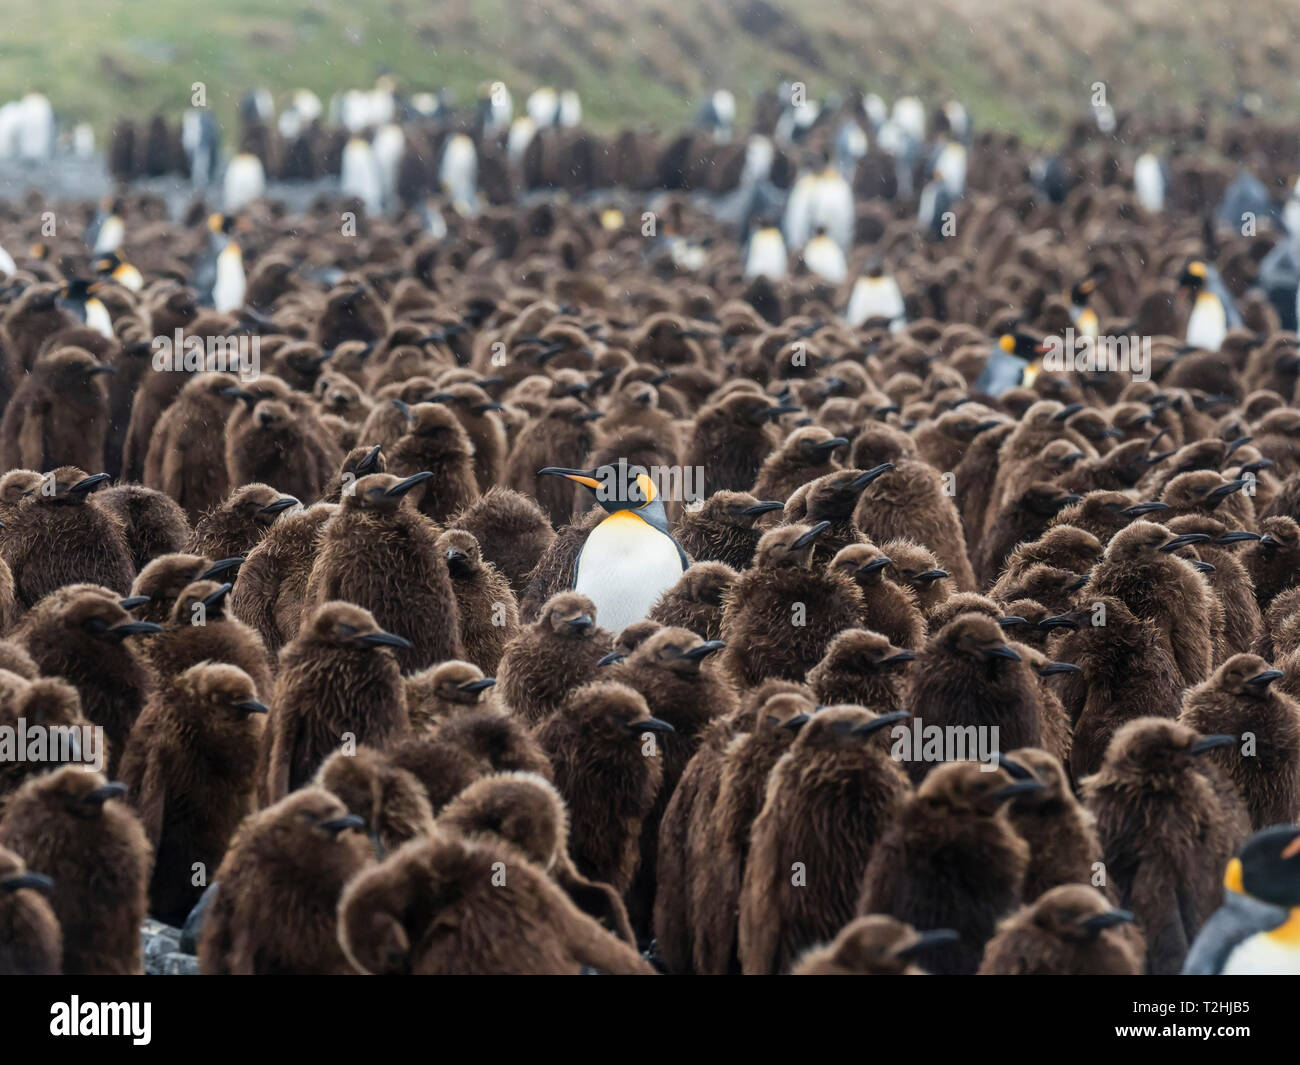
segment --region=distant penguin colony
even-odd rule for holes
[[[224,129],[206,108],[116,128],[107,159],[116,186],[101,202],[0,201],[0,973],[153,972],[140,928],[182,927],[193,970],[207,974],[1300,974],[1300,262],[1294,133],[1256,113],[1143,115],[1095,108],[1041,155],[954,101],[806,94],[787,83],[749,106],[719,87],[680,132],[592,129],[572,88],[485,83],[466,107],[382,75],[371,88],[242,97],[239,130]],[[44,96],[0,107],[0,158],[54,166],[70,144]],[[178,215],[144,181],[178,175],[193,199]]]

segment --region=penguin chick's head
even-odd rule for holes
[[[840,705],[820,708],[800,727],[796,745],[802,749],[831,750],[859,747],[868,743],[874,738],[881,739],[886,748],[893,728],[910,719],[911,715],[904,710],[879,715],[860,706]]]
[[[1290,909],[1300,906],[1300,828],[1288,824],[1263,829],[1249,839],[1238,856],[1229,861],[1225,877],[1225,885],[1228,889],[1251,896],[1265,902]]]
[[[645,665],[677,675],[697,675],[708,657],[725,648],[725,642],[717,640],[705,641],[689,629],[672,627],[660,629],[640,644],[627,659],[628,667]]]
[[[540,475],[560,476],[589,488],[595,495],[597,502],[608,512],[628,511],[650,513],[664,509],[657,487],[645,467],[628,464],[624,459],[616,463],[602,466],[590,471],[553,467],[546,467],[538,471]]]
[[[1021,655],[1005,641],[1005,633],[997,620],[980,614],[964,614],[957,617],[940,631],[935,640],[950,654],[988,664],[992,668],[1021,662]]]
[[[544,632],[548,630],[563,639],[591,639],[596,631],[596,609],[594,603],[586,597],[577,593],[570,592],[557,594],[544,605],[538,625]]]
[[[39,358],[37,368],[49,377],[56,389],[81,390],[89,388],[96,377],[116,373],[115,367],[98,361],[89,351],[79,347],[64,347]],[[70,391],[69,395],[75,395],[76,391]]]
[[[410,491],[434,475],[428,471],[422,471],[402,479],[390,473],[374,473],[358,477],[342,495],[342,504],[349,509],[372,511],[380,513],[393,513],[400,507]]]
[[[845,629],[835,636],[828,647],[823,659],[829,668],[869,676],[884,674],[903,668],[916,658],[912,651],[893,646],[887,637],[866,629]]]
[[[483,692],[495,685],[495,678],[486,677],[478,666],[459,660],[449,660],[410,676],[406,679],[407,689],[422,689],[431,693],[434,698],[450,704],[471,706],[480,702]]]
[[[62,466],[45,475],[39,486],[31,490],[30,494],[33,498],[58,505],[80,505],[85,503],[91,493],[108,484],[112,480],[108,473],[88,475],[76,467]]]
[[[57,608],[59,617],[67,629],[112,642],[119,642],[128,636],[153,634],[163,630],[159,625],[134,619],[115,597],[109,597],[97,591],[87,590],[72,595]]]
[[[894,464],[886,462],[867,470],[848,469],[825,475],[810,484],[806,498],[806,515],[814,520],[843,520],[851,515],[864,491],[878,478],[894,470]]]
[[[923,973],[924,951],[933,946],[957,941],[960,937],[955,930],[939,929],[919,932],[909,924],[887,915],[874,914],[856,919],[845,926],[830,945],[806,960],[820,966],[833,966],[835,971],[871,975],[894,975]]]
[[[268,707],[258,700],[255,684],[250,676],[238,667],[224,663],[204,662],[186,669],[177,679],[176,688],[184,697],[184,705],[205,721],[223,718],[233,721],[248,721],[252,715],[262,715],[268,713]]]
[[[671,593],[689,602],[714,606],[720,606],[727,591],[731,588],[738,576],[737,572],[725,563],[717,562],[695,562],[686,570]]]
[[[266,484],[249,484],[238,489],[229,497],[228,504],[230,509],[240,512],[248,518],[260,524],[268,526],[283,512],[297,505],[299,501],[294,497],[281,494]]]
[[[719,490],[702,502],[699,512],[702,519],[713,519],[741,529],[751,529],[767,515],[784,510],[784,502],[775,500],[761,501],[749,493]]]
[[[141,570],[131,588],[132,596],[147,596],[151,601],[171,604],[195,581],[233,580],[244,558],[236,556],[210,563],[206,557],[177,553],[158,556],[152,560]]]
[[[443,533],[437,540],[437,550],[443,554],[449,571],[453,578],[469,577],[478,572],[482,567],[483,562],[480,544],[473,534],[465,530],[453,529]]]
[[[1029,789],[1012,799],[1012,809],[1046,811],[1060,806],[1064,802],[1073,801],[1069,783],[1059,759],[1041,748],[1021,748],[999,757],[999,765],[1016,781],[1033,781],[1043,786],[1038,789]]]
[[[873,586],[880,583],[884,578],[884,570],[894,561],[874,545],[865,543],[856,543],[845,546],[833,557],[829,565],[830,569],[841,570],[854,581]]]
[[[210,621],[220,620],[225,617],[225,602],[234,585],[228,581],[200,580],[187,585],[176,599],[169,620],[172,626],[203,625]]]
[[[796,524],[783,526],[765,533],[758,543],[755,556],[755,565],[759,568],[806,567],[810,565],[815,542],[831,525],[831,521],[822,521],[812,525]]]
[[[550,873],[567,841],[567,816],[561,796],[551,782],[534,772],[513,771],[481,777],[467,787],[439,813],[438,824],[468,837],[484,835],[496,837],[518,848],[542,869]]]
[[[1038,780],[1017,780],[1004,769],[992,771],[983,763],[964,761],[945,763],[935,768],[925,779],[917,791],[917,800],[942,813],[988,817],[999,813],[1005,804],[1023,794],[1044,787]]]
[[[1258,655],[1244,653],[1235,655],[1223,662],[1210,679],[1209,684],[1215,689],[1234,696],[1242,696],[1253,699],[1262,699],[1268,696],[1270,685],[1284,676],[1283,671],[1272,668],[1268,662]]]
[[[617,682],[597,681],[576,689],[568,696],[563,712],[595,743],[610,743],[637,742],[644,733],[664,734],[677,731],[672,725],[651,715],[644,697],[635,689]]]
[[[1062,941],[1073,943],[1086,943],[1094,940],[1108,929],[1132,923],[1135,917],[1130,911],[1114,908],[1108,899],[1094,887],[1083,884],[1063,884],[1046,892],[1031,906],[1031,920],[1038,929]]]
[[[368,610],[346,602],[334,601],[321,606],[309,622],[309,632],[314,640],[335,647],[374,649],[389,648],[409,649],[412,645],[405,638],[382,630]]]
[[[782,691],[771,695],[763,700],[754,720],[754,726],[757,731],[766,728],[784,728],[794,736],[810,721],[816,709],[814,702],[804,694],[790,691]]]
[[[1107,547],[1104,562],[1112,562],[1151,559],[1159,552],[1168,553],[1193,544],[1208,541],[1210,536],[1202,534],[1186,534],[1178,538],[1164,526],[1154,522],[1141,520],[1133,522],[1113,535]]]
[[[83,765],[69,765],[34,779],[25,786],[48,813],[56,817],[69,816],[82,820],[96,819],[103,815],[106,803],[122,799],[127,790],[125,785],[117,782],[109,782],[102,773],[88,771]]]
[[[1237,737],[1225,734],[1203,735],[1180,721],[1162,718],[1144,717],[1129,721],[1115,733],[1106,751],[1100,776],[1145,787],[1162,782],[1171,782],[1193,767],[1199,756],[1211,750],[1236,746]]]

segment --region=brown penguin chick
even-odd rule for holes
[[[316,556],[304,596],[304,611],[311,611],[330,600],[348,601],[369,610],[380,625],[406,634],[405,645],[395,652],[403,672],[412,672],[443,660],[465,657],[461,639],[461,618],[445,552],[438,542],[438,527],[404,502],[406,495],[429,477],[424,473],[402,478],[386,473],[363,476],[343,498],[339,511],[323,525],[315,541]]]
[[[1011,824],[1029,845],[1030,852],[1023,890],[1023,898],[1034,899],[1060,884],[1092,882],[1103,853],[1093,818],[1074,795],[1060,759],[1042,748],[1023,748],[1009,752],[999,762],[1015,781],[1038,781],[1044,788],[1024,792],[1013,799],[1007,808]]]
[[[1231,479],[1213,470],[1197,470],[1175,476],[1164,488],[1159,500],[1170,506],[1170,510],[1162,514],[1160,520],[1166,524],[1173,518],[1184,515],[1211,516],[1221,522],[1230,530],[1254,529],[1257,523],[1254,505],[1249,495],[1241,490],[1249,483],[1242,479]]]
[[[689,557],[697,562],[720,561],[738,571],[747,568],[752,562],[758,541],[772,522],[763,515],[776,514],[783,510],[784,503],[776,500],[761,501],[745,492],[717,491],[699,504],[686,507],[673,528],[673,534]]]
[[[1146,438],[1123,443],[1101,455],[1073,461],[1063,473],[1049,478],[1065,491],[1083,495],[1099,491],[1141,491],[1146,478],[1156,475],[1155,464],[1163,461],[1163,456],[1154,452],[1154,438]]]
[[[1266,458],[1273,460],[1276,465],[1276,473],[1284,478],[1300,471],[1300,410],[1289,407],[1269,411],[1253,426],[1254,447]]]
[[[520,600],[520,613],[522,622],[529,624],[537,620],[542,608],[551,597],[572,588],[578,558],[588,534],[609,515],[602,507],[596,505],[571,524],[561,527],[525,582],[525,588]]]
[[[1065,420],[1076,411],[1053,400],[1040,400],[1027,409],[1016,427],[1008,436],[999,450],[997,475],[986,521],[986,528],[1028,480],[1027,471],[1041,466],[1043,451],[1057,439],[1067,441],[1089,458],[1097,453],[1081,435],[1066,427]]]
[[[108,425],[108,392],[101,375],[114,372],[112,368],[81,347],[65,347],[39,356],[29,374],[20,380],[0,419],[0,460],[6,469],[21,467],[48,470],[58,466],[72,466],[84,469],[103,469]]]
[[[1258,527],[1261,537],[1256,543],[1248,545],[1241,553],[1241,560],[1246,567],[1254,583],[1257,603],[1264,611],[1277,595],[1300,583],[1300,524],[1283,514],[1262,519]]]
[[[0,544],[0,561],[5,561],[12,573],[17,604],[27,610],[47,594],[65,585],[80,583],[100,584],[125,595],[136,573],[122,524],[108,512],[90,504],[90,494],[109,480],[107,474],[86,475],[73,467],[61,467],[47,476],[26,502],[7,521]]]
[[[866,471],[847,469],[823,477],[801,489],[788,499],[783,515],[788,524],[804,523],[811,525],[826,521],[830,523],[827,529],[819,535],[813,553],[816,564],[823,567],[842,547],[867,541],[854,522],[855,509],[862,494],[875,480],[893,471],[892,464],[886,463]]]
[[[521,771],[537,773],[549,779],[553,776],[550,761],[523,721],[489,703],[460,709],[423,734],[413,735],[391,747],[387,753],[392,763],[413,773],[423,784],[435,814],[477,778],[498,772]]]
[[[342,461],[343,451],[318,419],[307,396],[293,391],[277,378],[265,374],[237,389],[234,394],[238,400],[229,416],[225,433],[225,458],[228,481],[233,486],[273,480],[287,493],[308,503],[317,501]]]
[[[935,418],[918,425],[913,435],[921,459],[939,471],[954,471],[962,461],[962,457],[988,437],[990,431],[1005,425],[1007,433],[1016,427],[1003,415],[978,404],[965,404],[958,408],[945,411]]]
[[[960,457],[955,466],[934,466],[944,471],[952,470],[954,484],[962,486],[956,500],[967,543],[968,553],[972,558],[978,555],[998,469],[998,457],[1002,444],[1015,428],[1015,423],[991,424],[989,430],[979,434]]]
[[[1071,525],[1054,523],[1035,540],[1019,544],[1007,557],[1002,574],[990,590],[990,594],[1001,601],[1009,599],[1008,589],[1018,581],[1022,572],[1036,565],[1042,564],[1079,574],[1087,573],[1104,554],[1104,545],[1091,533]]]
[[[1179,973],[1190,945],[1202,925],[1222,903],[1224,890],[1220,872],[1249,835],[1250,817],[1230,782],[1200,756],[1218,747],[1238,744],[1235,736],[1203,735],[1181,722],[1143,717],[1128,723],[1114,735],[1098,773],[1082,781],[1081,797],[1097,822],[1107,878],[1121,906],[1133,912],[1146,940],[1146,968],[1152,974]]]
[[[821,710],[802,728],[789,750],[771,770],[761,811],[754,822],[740,896],[737,952],[744,974],[783,974],[806,948],[827,940],[852,918],[864,870],[910,790],[905,774],[887,750],[889,731],[905,714],[876,715],[859,707],[843,706]]]
[[[53,881],[43,874],[29,870],[21,856],[0,846],[0,975],[61,975],[63,949],[61,928],[47,897],[53,890]]]
[[[690,438],[684,449],[683,466],[703,468],[705,480],[703,492],[706,498],[721,490],[748,492],[754,484],[767,457],[779,444],[779,435],[773,423],[783,415],[798,409],[786,404],[774,404],[762,393],[745,391],[729,393],[698,412],[692,425]]]
[[[380,860],[409,840],[426,836],[434,830],[433,812],[425,789],[415,775],[392,764],[383,752],[361,745],[354,752],[336,751],[325,760],[315,778],[315,785],[332,793],[342,800],[350,813],[359,816]]]
[[[598,662],[613,649],[613,636],[598,627],[594,603],[575,592],[564,592],[549,599],[537,621],[521,629],[507,645],[500,659],[497,674],[499,695],[509,709],[530,724],[537,724],[553,714],[573,689],[595,678]]]
[[[907,924],[885,915],[872,915],[856,918],[844,927],[830,944],[807,951],[792,968],[792,975],[928,975],[919,963],[931,947],[952,941],[956,933],[946,929],[919,932]]]
[[[1007,579],[1008,569],[988,593],[1000,602],[1022,599],[1028,599],[1048,605],[1053,613],[1067,611],[1075,592],[1087,585],[1088,575],[1042,563],[1036,563],[1026,568],[1022,568],[1016,577]]]
[[[831,525],[824,521],[816,525],[785,525],[764,535],[757,552],[754,567],[739,575],[724,606],[723,634],[727,644],[720,662],[741,688],[753,687],[771,676],[800,681],[822,657],[831,641],[839,631],[859,626],[863,610],[863,596],[854,582],[841,570],[816,571],[812,565],[812,554],[816,541]]]
[[[1035,899],[1002,922],[996,935],[988,942],[978,972],[982,975],[1141,975],[1144,970],[1144,953],[1141,935],[1131,926],[1135,916],[1127,910],[1114,909],[1104,894],[1085,883],[1069,883],[1055,887],[1038,897],[1026,892],[1026,897]]]
[[[138,572],[156,557],[181,551],[191,536],[191,528],[184,512],[175,501],[161,492],[138,485],[115,485],[100,491],[94,498],[93,503],[119,520],[130,551],[134,568]]]
[[[1276,596],[1265,611],[1260,631],[1254,646],[1250,650],[1266,659],[1278,660],[1300,647],[1300,588],[1293,588]]]
[[[1065,507],[1080,501],[1081,497],[1066,493],[1051,483],[1035,482],[1012,497],[987,530],[981,542],[981,551],[976,568],[976,574],[982,586],[987,587],[995,581],[1007,558],[1019,544],[1038,539],[1046,530],[1051,519]]]
[[[360,341],[368,344],[381,339],[388,333],[390,326],[389,317],[381,300],[372,287],[354,277],[333,288],[315,325],[312,339],[324,350],[332,350],[347,341]]]
[[[881,714],[893,713],[903,708],[906,681],[899,671],[917,657],[912,651],[894,646],[884,635],[862,629],[846,629],[833,639],[821,661],[808,674],[808,683],[822,705],[847,704],[863,706]]]
[[[139,818],[155,855],[150,892],[150,912],[162,921],[180,927],[203,891],[195,882],[195,863],[201,863],[204,885],[212,879],[238,824],[255,809],[255,768],[266,706],[259,701],[252,678],[233,664],[205,663],[193,666],[153,693],[135,724],[120,765],[128,801]]]
[[[1300,707],[1293,698],[1273,686],[1284,674],[1256,654],[1236,654],[1223,663],[1208,680],[1184,693],[1179,721],[1203,734],[1227,734],[1242,738],[1242,757],[1235,751],[1217,751],[1206,756],[1232,781],[1245,804],[1254,831],[1274,824],[1293,823],[1300,817]]]
[[[508,444],[505,427],[498,412],[504,408],[478,385],[467,382],[447,384],[429,397],[429,402],[446,404],[456,417],[469,439],[472,449],[474,478],[479,489],[483,491],[500,484],[504,477]]]
[[[125,788],[82,766],[65,766],[33,778],[7,800],[0,822],[0,846],[19,854],[30,869],[40,870],[53,881],[48,900],[63,932],[62,972],[66,975],[125,975],[142,973],[141,924],[145,918],[152,857],[148,840],[135,814],[120,800]]]
[[[1251,576],[1234,551],[1234,545],[1258,542],[1260,534],[1243,530],[1229,531],[1223,522],[1212,516],[1203,514],[1185,514],[1169,520],[1165,525],[1173,534],[1202,533],[1213,539],[1195,546],[1198,560],[1213,567],[1205,573],[1209,586],[1223,613],[1223,628],[1220,648],[1216,646],[1216,663],[1231,655],[1251,650],[1258,638],[1263,623]]]
[[[15,791],[28,779],[58,764],[103,765],[107,760],[106,741],[97,738],[91,730],[93,726],[83,715],[80,698],[75,688],[58,678],[23,677],[5,670],[0,676],[0,726],[15,729],[15,736],[21,729],[39,727],[46,730],[49,745],[27,753],[42,755],[40,760],[26,760],[21,755],[0,760],[0,811],[5,797]],[[97,747],[92,749],[87,742],[97,743]]]
[[[752,826],[763,806],[769,774],[810,719],[815,706],[804,694],[783,690],[762,701],[759,707],[719,751],[712,796],[701,789],[699,804],[686,835],[682,868],[690,878],[680,889],[687,907],[679,919],[690,924],[681,934],[692,950],[686,960],[699,974],[739,974],[738,939],[739,905]],[[656,939],[671,942],[671,909],[660,906],[656,897]],[[671,841],[667,818],[660,839],[661,870]],[[661,878],[660,895],[671,895],[675,887]]]
[[[556,538],[547,516],[533,498],[501,486],[493,486],[460,511],[447,520],[445,527],[462,529],[472,534],[480,544],[483,554],[509,581],[517,595],[522,595],[529,575]]]
[[[562,478],[539,477],[537,471],[549,466],[584,470],[595,441],[592,423],[603,415],[589,409],[577,399],[565,398],[553,402],[525,426],[514,442],[506,462],[505,486],[529,496],[539,504],[554,527],[558,528],[568,522],[575,509],[575,500],[585,506],[588,500],[577,494],[582,488]]]
[[[9,631],[17,619],[19,610],[14,579],[12,572],[4,561],[0,559],[0,633]]]
[[[27,651],[44,676],[60,677],[77,689],[86,719],[104,729],[110,750],[106,768],[109,775],[114,775],[131,730],[152,687],[154,678],[143,656],[126,638],[160,632],[160,625],[135,620],[114,598],[92,589],[44,599],[23,618],[11,636]]]
[[[196,581],[233,580],[244,560],[239,556],[212,561],[203,556],[180,553],[172,553],[156,557],[141,569],[130,589],[130,598],[141,601],[132,610],[139,619],[162,624],[168,620],[177,599],[183,591]]]
[[[442,522],[450,515],[473,502],[480,492],[473,471],[473,444],[449,408],[438,403],[422,403],[410,408],[407,431],[388,451],[388,469],[401,477],[423,472],[428,475],[420,487],[416,502],[418,511],[434,521]]]
[[[651,612],[650,619],[668,627],[687,628],[705,640],[719,640],[722,632],[723,601],[738,577],[735,570],[722,562],[695,562],[684,573],[676,585],[665,591]]]
[[[381,749],[408,734],[408,724],[400,670],[391,649],[409,646],[405,639],[381,629],[370,612],[347,602],[325,602],[306,619],[298,636],[281,650],[259,765],[266,767],[266,797],[273,803],[308,782],[328,754],[345,743],[365,743]]]
[[[60,289],[57,285],[39,283],[30,285],[7,306],[0,321],[0,337],[4,346],[5,400],[9,399],[24,373],[30,372],[45,341],[60,330],[74,326],[77,322],[59,305]]]
[[[822,426],[805,426],[794,431],[765,459],[750,493],[757,499],[787,499],[796,488],[840,469],[840,465],[834,458],[835,450],[848,447],[849,442],[846,438],[836,436]]]
[[[1062,509],[1049,523],[1049,528],[1062,525],[1076,527],[1091,534],[1104,546],[1119,530],[1149,514],[1159,514],[1169,509],[1167,505],[1156,501],[1134,502],[1132,495],[1116,491],[1097,491],[1086,493],[1080,501]]]
[[[374,854],[360,817],[349,813],[340,798],[318,787],[308,787],[243,820],[217,872],[218,887],[202,925],[198,946],[199,969],[204,975],[343,974],[356,972],[339,946],[337,913],[344,886],[374,863]]]
[[[628,895],[629,912],[634,928],[648,933],[652,924],[659,831],[663,813],[685,769],[698,748],[702,734],[714,719],[738,709],[738,698],[728,677],[706,664],[709,657],[724,648],[721,641],[705,641],[688,629],[667,627],[657,630],[600,679],[626,684],[642,694],[652,716],[667,722],[673,729],[659,740],[662,763],[661,783],[654,804],[642,822],[641,857],[637,877]]]
[[[1009,644],[1022,658],[1036,679],[1036,691],[1038,696],[1042,739],[1041,746],[1063,766],[1070,764],[1071,724],[1052,679],[1063,674],[1080,674],[1082,669],[1073,663],[1051,659],[1040,649],[1011,639]]]
[[[438,830],[432,837],[411,843],[350,883],[339,906],[340,942],[355,967],[366,973],[435,975],[578,974],[586,968],[609,974],[653,974],[653,970],[630,945],[607,931],[575,906],[568,895],[514,846],[480,836],[470,838],[449,830]]]
[[[220,504],[230,491],[230,484],[223,456],[225,428],[235,401],[236,380],[226,373],[203,373],[190,378],[170,405],[162,412],[148,441],[148,449],[143,461],[142,481],[147,486],[164,492],[183,508],[191,521]]]
[[[658,738],[674,730],[668,723],[652,717],[643,695],[626,685],[600,681],[575,689],[558,709],[536,728],[536,739],[552,763],[555,785],[563,796],[571,818],[573,859],[579,871],[592,879],[610,884],[621,896],[632,886],[640,860],[640,839],[643,822],[652,809],[662,778],[664,763]]]
[[[552,783],[536,773],[514,772],[493,774],[475,781],[441,811],[437,824],[468,838],[484,838],[514,847],[537,868],[547,873],[578,909],[625,942],[636,944],[622,899],[609,885],[591,880],[578,872],[569,856],[568,816],[561,796]]]
[[[1163,526],[1143,520],[1134,523],[1112,537],[1102,561],[1094,568],[1088,585],[1080,595],[1090,598],[1111,595],[1122,600],[1135,615],[1154,621],[1167,638],[1184,687],[1204,680],[1210,673],[1214,646],[1211,631],[1211,610],[1219,605],[1203,575],[1188,561],[1173,553],[1186,545],[1206,541],[1204,534],[1187,534],[1176,537]]]
[[[885,571],[894,561],[874,545],[865,543],[845,546],[831,559],[828,569],[841,571],[853,579],[863,596],[864,608],[860,623],[861,627],[882,634],[898,647],[907,650],[919,649],[926,637],[926,621],[917,605],[915,596],[910,589],[885,578]]]
[[[40,488],[45,476],[36,470],[12,469],[0,476],[0,519],[7,524],[24,505],[29,502]]]
[[[151,667],[158,684],[165,685],[175,680],[191,667],[204,662],[225,663],[238,667],[252,679],[255,687],[255,698],[266,699],[270,697],[273,675],[272,660],[258,633],[229,613],[226,600],[233,585],[209,580],[199,580],[190,585],[178,596],[163,630],[145,644],[141,652]]]
[[[266,484],[255,483],[239,486],[218,506],[204,515],[195,522],[190,540],[184,550],[189,553],[215,558],[225,558],[239,555],[246,556],[259,542],[278,517],[298,504],[298,498],[282,494]]]
[[[968,552],[968,546],[951,490],[938,470],[917,458],[915,445],[903,431],[883,424],[865,426],[853,442],[851,465],[864,468],[891,462],[894,468],[891,473],[869,485],[858,501],[853,520],[858,529],[875,544],[899,538],[923,542],[937,556],[960,590],[975,590],[975,580]]]
[[[317,541],[322,528],[339,510],[338,504],[319,503],[305,509],[292,509],[273,523],[240,566],[230,600],[234,614],[258,631],[270,653],[274,654],[299,632],[309,580],[316,559]]]
[[[411,733],[417,736],[433,730],[441,722],[462,708],[492,705],[490,689],[497,683],[494,677],[486,677],[476,664],[452,659],[403,678]]]
[[[955,930],[960,938],[930,952],[930,970],[938,974],[968,974],[976,971],[985,943],[994,935],[998,921],[1022,903],[1022,886],[1029,859],[1029,847],[1012,826],[1004,807],[1013,797],[1043,786],[1033,781],[1013,781],[1003,772],[990,772],[982,762],[950,762],[936,768],[904,803],[877,843],[863,878],[858,914],[886,914],[920,927],[943,927]]]
[[[323,498],[324,502],[338,504],[346,491],[350,491],[356,480],[369,474],[387,472],[387,461],[378,444],[367,447],[355,447],[345,456],[341,466],[326,488]]]
[[[458,607],[461,643],[464,649],[463,657],[490,674],[495,672],[507,644],[520,631],[516,597],[508,581],[492,564],[484,559],[477,540],[469,532],[453,529],[443,533],[437,540],[436,549],[444,555]]]
[[[879,546],[891,563],[884,568],[883,577],[913,592],[917,607],[927,619],[930,612],[956,591],[947,570],[940,568],[936,556],[927,548],[910,540],[896,539]]]
[[[981,615],[968,614],[959,616],[931,636],[909,671],[911,680],[907,710],[927,728],[997,728],[997,745],[1003,749],[1043,745],[1043,713],[1036,675],[1023,660],[1023,656],[1006,642],[1006,635],[997,622]],[[913,757],[906,764],[909,772],[917,781],[935,768],[932,762]]]

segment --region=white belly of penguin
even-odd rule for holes
[[[1224,965],[1223,975],[1300,975],[1300,950],[1294,945],[1269,935],[1258,933],[1245,940],[1231,951]]]
[[[668,537],[628,512],[619,512],[602,521],[589,535],[581,551],[574,590],[592,600],[596,607],[596,623],[616,636],[626,625],[645,619],[662,593],[678,582],[684,570],[676,544]]]

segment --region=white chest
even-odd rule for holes
[[[615,514],[598,525],[589,535],[580,554],[575,591],[590,598],[597,607],[596,621],[599,626],[616,635],[629,624],[645,618],[663,592],[679,580],[684,569],[675,543],[667,536],[632,515]]]
[[[1300,975],[1300,947],[1261,932],[1246,939],[1231,952],[1223,968],[1223,975],[1245,975],[1252,974],[1275,975]]]

